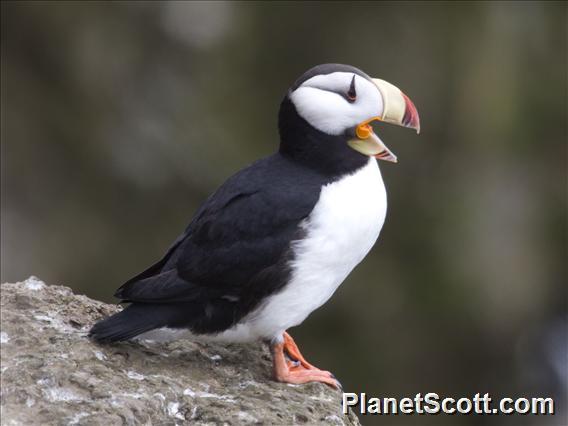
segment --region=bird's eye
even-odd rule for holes
[[[355,85],[355,75],[353,75],[353,77],[351,81],[349,89],[347,93],[347,100],[351,103],[355,102],[355,101],[357,97]]]

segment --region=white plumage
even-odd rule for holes
[[[384,104],[380,93],[374,84],[361,76],[346,72],[335,72],[330,74],[314,76],[306,81],[289,96],[294,104],[299,114],[315,128],[327,134],[334,135],[342,134],[348,128],[353,127],[361,122],[376,116],[382,116]],[[345,92],[353,78],[355,79],[355,86],[357,94],[357,102],[349,103],[339,93]]]
[[[373,158],[369,158],[368,164],[356,172],[322,188],[319,200],[308,219],[301,225],[307,233],[306,238],[293,243],[295,259],[292,264],[292,277],[289,283],[278,293],[268,298],[263,304],[234,327],[218,335],[219,339],[233,341],[249,341],[261,338],[271,338],[278,339],[286,329],[301,324],[308,315],[327,301],[356,265],[362,260],[372,247],[377,239],[385,219],[387,204],[386,192],[377,161]]]

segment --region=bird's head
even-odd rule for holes
[[[372,78],[355,67],[339,64],[323,64],[310,69],[299,78],[289,90],[281,106],[279,120],[281,139],[281,151],[303,156],[325,155],[326,150],[336,151],[336,155],[343,151],[341,145],[349,147],[349,156],[367,157],[372,156],[386,161],[397,162],[396,157],[376,135],[370,123],[380,121],[414,129],[419,133],[420,129],[419,115],[412,101],[397,87],[383,80]]]

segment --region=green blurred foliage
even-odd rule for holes
[[[521,395],[566,397],[566,362],[548,366],[550,354],[566,354],[566,171],[567,63],[566,2],[382,2],[378,3],[330,2],[293,3],[279,2],[2,2],[1,56],[2,252],[2,281],[17,281],[32,274],[108,302],[116,286],[160,257],[207,195],[238,169],[278,148],[276,117],[280,101],[290,84],[307,68],[325,62],[349,63],[399,86],[413,99],[421,115],[422,134],[380,125],[375,129],[399,157],[399,165],[381,164],[389,196],[389,213],[378,244],[327,304],[293,332],[309,360],[336,373],[346,390],[378,396],[409,396],[430,391],[457,397],[489,392],[496,396]],[[563,424],[563,415],[553,418],[460,416],[364,418],[364,424],[407,425]],[[549,338],[557,323],[562,331]],[[559,399],[558,410],[567,412]]]

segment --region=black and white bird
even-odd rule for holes
[[[336,387],[337,382],[331,373],[319,369],[307,362],[286,330],[302,323],[310,313],[324,304],[353,269],[368,253],[377,239],[384,222],[387,206],[386,192],[376,158],[396,163],[396,157],[376,135],[369,123],[376,120],[419,130],[419,118],[415,106],[399,89],[383,80],[374,79],[355,67],[338,64],[323,64],[310,69],[293,84],[282,101],[279,113],[280,146],[278,152],[243,169],[228,179],[197,211],[183,234],[177,238],[161,260],[128,281],[117,290],[116,297],[129,304],[123,311],[95,324],[89,333],[92,338],[102,342],[122,341],[138,336],[155,337],[157,332],[175,337],[206,335],[219,340],[234,342],[270,340],[276,380],[295,384],[317,381]]]

